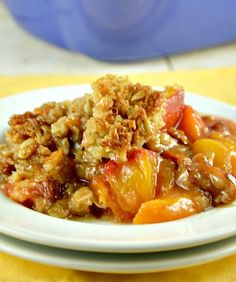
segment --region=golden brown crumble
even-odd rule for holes
[[[82,142],[82,148],[93,156],[90,158],[99,160],[104,158],[125,160],[128,151],[132,149],[141,147],[155,134],[162,128],[164,124],[162,118],[164,111],[164,95],[159,91],[154,90],[150,87],[139,84],[131,84],[126,77],[116,77],[112,75],[108,75],[96,81],[93,85],[94,92],[92,98],[94,105],[91,118],[87,122]]]

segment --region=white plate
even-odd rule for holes
[[[236,253],[236,237],[234,237],[206,245],[198,247],[166,252],[162,252],[139,254],[120,254],[102,253],[84,252],[48,247],[26,242],[3,235],[0,234],[0,250],[18,257],[45,264],[57,266],[65,268],[88,271],[94,272],[113,273],[145,273],[171,270],[204,264],[230,255]]]
[[[63,248],[78,250],[104,252],[124,252],[128,253],[141,252],[149,252],[178,249],[200,245],[226,238],[236,234],[235,213],[236,215],[236,205],[231,205],[227,207],[215,209],[180,220],[165,223],[144,225],[114,224],[98,220],[89,222],[76,222],[54,218],[33,211],[11,201],[1,194],[0,197],[0,232],[17,238],[36,243]],[[58,101],[66,99],[72,99],[81,95],[90,90],[89,86],[66,86],[68,87],[51,88],[29,92],[6,98],[0,100],[0,134],[6,129],[7,120],[11,114],[26,111],[38,106],[43,102],[50,101]],[[192,104],[196,109],[209,114],[215,114],[231,118],[236,118],[236,109],[232,106],[203,97],[191,94],[187,94],[186,99],[187,103]]]

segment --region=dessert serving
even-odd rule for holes
[[[10,119],[5,141],[0,146],[0,183],[3,193],[13,200],[27,207],[48,215],[61,218],[74,219],[93,216],[99,218],[103,216],[113,221],[138,224],[163,222],[183,218],[213,208],[230,204],[236,199],[236,124],[232,121],[214,116],[202,116],[190,106],[184,104],[184,90],[176,85],[167,87],[161,91],[139,84],[133,84],[125,77],[107,75],[92,83],[92,92],[72,101],[57,102],[49,102],[29,112],[13,115]]]

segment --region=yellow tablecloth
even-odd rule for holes
[[[128,275],[101,274],[77,271],[48,266],[30,262],[0,252],[0,281],[13,282],[26,282],[30,281],[41,282],[52,282],[54,281],[63,282],[67,281],[72,282],[77,281],[81,282],[120,281],[160,281],[164,282],[169,281],[173,282],[196,281],[206,282],[213,281],[225,282],[236,281],[236,255],[224,259],[219,261],[196,267],[173,271],[148,274]],[[187,90],[211,97],[236,105],[236,67],[230,67],[230,68],[188,71],[160,73],[149,73],[130,75],[130,78],[134,81],[138,81],[152,85],[163,85],[176,83],[183,86]],[[10,95],[28,90],[53,86],[74,84],[89,83],[97,77],[93,76],[40,75],[34,75],[30,76],[0,76],[0,97]]]

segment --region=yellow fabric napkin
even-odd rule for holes
[[[198,281],[205,282],[216,281],[223,282],[236,281],[236,255],[223,259],[219,261],[200,266],[179,270],[149,274],[125,275],[101,274],[64,269],[31,262],[2,253],[0,253],[0,281],[13,282],[26,282],[30,281],[41,282],[51,282],[56,281],[60,282],[75,281],[81,282],[120,281],[133,281],[137,282],[146,281],[160,281],[164,282],[169,281],[173,282]],[[131,80],[138,81],[152,85],[164,85],[176,83],[183,86],[187,91],[191,91],[236,105],[236,66],[228,68],[203,70],[159,73],[150,73],[130,75]],[[89,83],[99,76],[85,76],[51,75],[34,75],[32,76],[0,76],[0,97],[11,95],[28,90],[53,86],[74,84]]]

